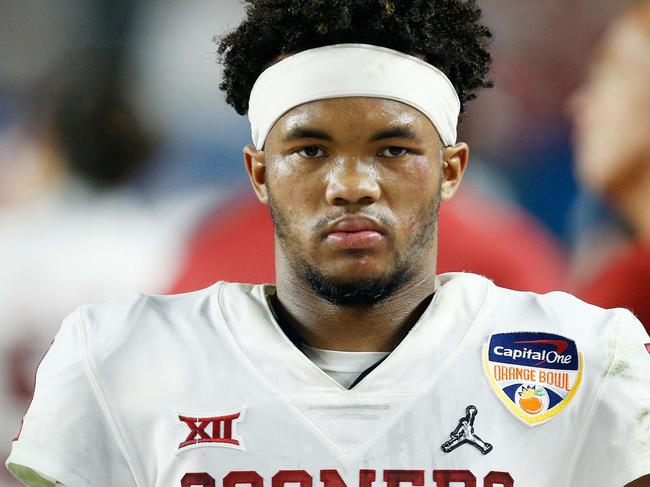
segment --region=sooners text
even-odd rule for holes
[[[405,483],[415,487],[425,486],[425,470],[385,470],[382,475],[386,487],[401,487]],[[478,487],[476,478],[469,470],[434,470],[432,475],[435,487],[451,487],[451,483],[462,483],[464,487]],[[300,484],[300,487],[313,487],[313,476],[304,470],[280,470],[271,479],[271,487],[285,487],[285,484]],[[223,478],[223,487],[240,487],[239,484],[252,487],[264,487],[264,478],[255,471],[232,471]],[[181,480],[181,487],[216,487],[215,479],[206,472],[185,474]],[[486,475],[482,482],[482,487],[514,487],[514,481],[509,473],[493,471]],[[348,487],[337,470],[320,470],[320,481],[324,487]],[[376,479],[376,470],[359,470],[359,487],[372,487]]]

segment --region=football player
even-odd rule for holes
[[[467,166],[469,147],[455,138],[458,116],[476,89],[487,86],[489,31],[479,23],[480,11],[473,0],[250,0],[245,21],[222,39],[219,49],[225,69],[222,87],[231,106],[250,117],[253,143],[244,149],[245,165],[258,198],[269,205],[275,228],[277,284],[256,286],[220,282],[204,290],[176,296],[123,296],[106,305],[81,307],[67,318],[39,369],[34,399],[7,462],[10,470],[28,485],[109,486],[339,487],[466,486],[575,487],[650,486],[650,339],[631,312],[596,308],[563,293],[539,294],[506,290],[475,274],[435,274],[438,204],[454,196]]]

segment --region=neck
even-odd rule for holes
[[[278,276],[289,276],[288,278],[278,279],[276,296],[274,303],[281,318],[296,331],[304,343],[316,348],[345,351],[392,351],[417,321],[428,305],[435,290],[435,271],[411,281],[393,295],[379,302],[367,307],[342,306],[333,304],[315,294],[311,287],[290,273],[278,272]]]
[[[650,240],[650,206],[648,203],[648,194],[650,194],[650,160],[645,164],[640,164],[639,167],[644,169],[640,173],[636,173],[634,178],[630,178],[627,185],[613,195],[615,203],[620,212],[633,228],[634,232],[639,240]]]

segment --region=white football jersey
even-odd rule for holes
[[[26,466],[69,487],[107,486],[222,487],[414,487],[620,487],[650,472],[650,356],[645,345],[650,339],[638,321],[626,310],[602,310],[564,293],[541,295],[498,288],[485,278],[468,274],[446,274],[425,313],[396,349],[352,389],[345,389],[316,366],[287,338],[275,321],[265,298],[274,287],[219,283],[199,292],[172,296],[126,296],[105,305],[81,307],[67,318],[37,373],[35,397],[7,462],[9,467]]]

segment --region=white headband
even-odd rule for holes
[[[456,141],[456,129],[460,106],[459,98],[451,82],[440,70],[420,59],[388,48],[363,44],[338,44],[303,51],[288,57],[266,69],[255,82],[250,95],[248,115],[251,125],[253,142],[259,151],[263,148],[267,136],[276,121],[294,107],[316,100],[355,96],[381,98],[399,101],[417,109],[430,119],[445,145],[453,145]]]

